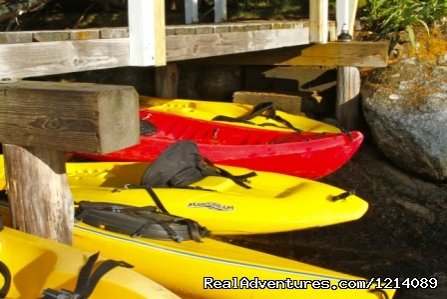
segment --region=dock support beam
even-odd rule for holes
[[[26,147],[4,144],[3,149],[8,182],[7,190],[14,228],[36,235],[67,244],[72,244],[72,230],[74,218],[73,201],[67,181],[65,167],[64,152],[41,147]]]
[[[339,66],[337,69],[337,102],[336,113],[337,119],[344,130],[353,130],[357,128],[359,115],[360,81],[360,72],[356,67],[348,66]],[[350,36],[353,37],[353,21],[355,18],[358,0],[337,0],[337,35],[339,38],[343,30],[347,30]],[[349,11],[338,11],[340,8],[349,9]],[[348,43],[351,41],[339,41]]]
[[[178,88],[179,76],[178,65],[175,63],[170,63],[163,67],[157,67],[155,70],[155,78],[156,96],[162,98],[177,98],[178,94]]]
[[[73,202],[68,183],[65,166],[65,152],[78,151],[103,154],[137,144],[139,140],[138,95],[133,87],[95,84],[27,81],[0,85],[0,141],[3,145],[6,174],[6,189],[11,208],[13,227],[32,234],[71,245],[74,215]]]
[[[360,99],[360,74],[358,68],[354,67],[337,67],[337,101],[336,116],[342,128],[350,131],[356,129],[358,125],[359,111],[360,107],[359,103]]]

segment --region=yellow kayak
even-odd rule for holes
[[[141,238],[133,238],[126,235],[108,231],[87,225],[81,222],[76,222],[74,229],[74,246],[86,250],[95,251],[100,250],[102,254],[114,259],[124,259],[135,266],[135,270],[172,290],[183,298],[206,299],[248,299],[295,298],[318,299],[324,298],[339,299],[381,299],[392,298],[395,290],[375,290],[375,286],[364,279],[295,261],[236,246],[207,238],[202,239],[202,242],[186,241],[178,243],[171,241],[164,241]],[[343,289],[347,283],[359,285],[357,289]],[[0,205],[0,213],[5,214],[9,213],[6,205]],[[126,279],[122,279],[123,282],[131,282]],[[115,296],[112,298],[129,298]]]
[[[145,96],[140,96],[140,108],[157,111],[167,112],[187,117],[204,120],[212,120],[217,116],[222,115],[231,118],[236,118],[248,115],[252,112],[254,107],[252,105],[235,103],[208,101],[203,101],[184,99],[164,99]],[[309,118],[303,115],[294,115],[279,111],[275,111],[276,115],[290,123],[294,127],[304,132],[320,132],[341,133],[340,129],[334,126],[315,120]],[[231,121],[231,124],[240,126],[262,128],[267,130],[288,131],[294,131],[282,122],[262,115],[258,115],[244,122],[237,122]]]
[[[17,298],[28,299],[42,298],[45,290],[50,289],[54,292],[63,289],[74,291],[76,283],[80,270],[92,253],[38,237],[5,227],[0,233],[0,260],[10,275],[10,287],[5,298]],[[167,298],[180,298],[157,283],[134,271],[123,267],[116,267],[105,274],[99,281],[89,298],[133,298],[137,299],[150,298],[158,299]],[[6,276],[0,276],[0,286],[4,285]],[[124,260],[123,256],[117,260]]]
[[[345,190],[319,182],[281,174],[257,171],[255,176],[249,179],[249,189],[244,188],[227,178],[215,176],[209,176],[191,185],[203,189],[177,188],[152,188],[169,213],[195,220],[215,234],[248,234],[280,232],[335,224],[355,220],[361,217],[368,210],[368,203],[353,194],[346,193]],[[149,163],[115,162],[67,163],[67,175],[75,201],[98,201],[127,204],[138,206],[156,205],[153,197],[144,189],[121,189],[127,184],[138,185]],[[241,175],[250,171],[246,169],[226,166],[219,166],[235,175]]]

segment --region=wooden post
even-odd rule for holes
[[[185,22],[186,24],[197,23],[199,19],[198,18],[198,0],[184,0],[185,2]]]
[[[74,212],[72,200],[66,177],[64,151],[82,151],[92,153],[106,153],[139,143],[138,96],[133,87],[79,83],[61,83],[30,81],[19,82],[0,85],[0,141],[3,145],[6,170],[8,199],[10,200],[14,226],[20,230],[67,244],[71,243]]]
[[[228,20],[227,19],[227,1],[225,0],[215,0],[215,14],[214,19],[215,23],[217,23]]]
[[[7,190],[11,209],[14,228],[36,235],[67,244],[72,244],[72,235],[71,231],[74,219],[73,202],[65,172],[64,152],[41,147],[25,147],[3,144],[3,151],[5,159],[5,166],[8,185]]]
[[[130,52],[130,65],[137,66],[157,66],[166,64],[165,12],[164,4],[165,0],[154,0],[150,1],[144,0],[128,0],[128,13]]]
[[[310,0],[310,18],[309,39],[310,43],[326,43],[328,39],[328,31],[329,33],[328,24],[328,0]]]
[[[163,98],[177,98],[178,94],[178,84],[179,76],[178,67],[176,63],[170,63],[163,67],[157,67],[155,71],[156,91],[156,96]]]
[[[361,83],[359,70],[355,67],[349,66],[339,66],[337,69],[337,102],[336,113],[337,119],[343,128],[347,130],[352,130],[357,128],[359,115],[359,109],[360,87]],[[343,30],[347,30],[349,35],[353,38],[353,33],[348,31],[353,28],[353,24],[345,24],[350,22],[355,16],[357,5],[357,0],[343,0],[345,3],[349,1],[349,8],[339,4],[342,0],[337,0],[337,8],[341,7],[344,7],[345,11],[340,12],[337,10],[337,18],[344,21],[344,23],[337,22],[337,36],[340,37]]]
[[[359,115],[360,83],[360,74],[358,68],[354,67],[337,67],[337,106],[336,113],[337,119],[343,128],[347,130],[352,130],[357,128]]]

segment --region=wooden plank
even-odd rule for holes
[[[129,27],[103,27],[101,28],[77,29],[38,31],[4,32],[0,32],[0,44],[13,43],[33,42],[34,35],[34,42],[59,41],[72,40],[105,39],[116,39],[129,37]],[[255,21],[247,21],[243,22],[235,22],[218,24],[170,25],[165,27],[165,35],[195,34],[216,33],[216,27],[218,32],[241,32],[259,30],[285,29],[309,27],[309,21]],[[335,25],[335,22],[329,21],[329,24]]]
[[[311,43],[326,43],[328,40],[328,0],[310,0],[310,34],[309,39]]]
[[[283,111],[293,114],[300,114],[301,110],[301,97],[294,95],[266,92],[237,91],[233,95],[233,103],[240,103],[254,105],[264,102],[273,102],[276,108]]]
[[[3,144],[4,159],[7,176],[7,185],[8,199],[10,204],[14,228],[42,237],[70,245],[72,241],[72,230],[74,219],[74,213],[73,202],[66,176],[64,153],[56,150],[47,148],[23,147],[13,145]]]
[[[80,29],[78,30],[70,30],[69,33],[69,39],[72,40],[82,40],[95,39],[99,39],[100,37],[100,30],[98,29]]]
[[[21,43],[26,43],[31,42],[33,41],[32,32],[25,31],[27,32],[0,32],[0,44]]]
[[[187,24],[196,23],[199,21],[198,14],[199,9],[198,8],[198,0],[184,0],[185,2],[185,23]]]
[[[293,29],[269,30],[262,30],[242,32],[233,32],[195,35],[189,35],[167,36],[167,57],[168,61],[174,61],[207,57],[221,55],[247,52],[278,48],[279,47],[286,47],[308,43],[308,28],[291,28]]]
[[[125,66],[129,66],[129,38],[115,38],[113,39],[100,39],[73,41],[23,43],[25,44],[6,44],[0,45],[0,81],[6,81],[21,78],[99,69]],[[216,33],[188,35],[175,35],[167,37],[168,59],[174,61],[212,56],[262,50],[308,43],[308,28],[291,28],[293,29],[263,30],[240,32]],[[100,33],[101,37],[104,31]]]
[[[226,25],[222,26],[215,26],[214,31],[216,33],[225,33],[230,32],[230,27]],[[250,28],[250,26],[245,26],[247,27],[247,31],[252,31],[257,29],[257,28],[254,24],[253,26],[252,24],[253,28]]]
[[[29,81],[20,82],[0,85],[0,142],[24,146],[47,147],[62,151],[80,151],[92,153],[107,153],[139,143],[138,96],[133,87],[112,85],[103,85],[84,83],[64,83]]]
[[[129,28],[125,27],[118,27],[116,28],[100,28],[100,38],[103,39],[111,39],[128,38],[129,36]]]
[[[182,26],[176,26],[175,29],[175,35],[191,35],[196,34],[196,32],[197,26],[191,25],[184,25]]]
[[[74,41],[48,42],[15,44],[8,44],[0,45],[0,79],[2,81],[7,81],[16,78],[21,78],[73,72],[125,66],[129,65],[129,39],[98,39],[96,40]]]
[[[164,5],[165,1],[161,0],[150,1],[144,0],[128,0],[128,15],[130,47],[130,65],[135,66],[158,66],[166,64],[166,52],[165,29],[165,14]]]
[[[233,55],[229,57],[225,57],[201,60],[196,61],[200,63],[211,63],[269,65],[290,65],[329,66],[385,67],[388,62],[388,42],[359,42],[341,43],[333,42],[303,47],[291,47],[297,45],[308,45],[308,27],[301,28],[236,32],[189,35],[179,35],[167,36],[167,61],[176,61],[272,49],[256,53],[256,55],[248,54]],[[129,66],[129,40],[125,38],[119,39],[100,39],[80,41],[45,42],[36,43],[6,44],[0,45],[0,80],[5,81],[20,78],[125,66]]]
[[[295,65],[310,65],[333,66],[342,66],[383,67],[387,65],[388,59],[388,42],[352,42],[346,43],[334,42],[330,42],[326,44],[320,44],[311,46],[302,50],[301,55],[291,59],[286,62]]]
[[[162,98],[177,98],[178,94],[179,71],[176,63],[170,63],[163,67],[157,67],[155,71],[156,91],[156,96]]]
[[[388,42],[351,42],[347,43],[335,42],[329,42],[325,44],[306,45],[295,47],[287,47],[280,49],[274,49],[267,51],[259,51],[255,55],[248,53],[243,53],[236,55],[230,55],[197,60],[196,63],[234,64],[245,65],[272,65],[295,66],[323,66],[327,67],[346,66],[369,67],[385,67],[388,63]],[[188,49],[183,49],[183,55],[189,56]]]
[[[343,128],[349,131],[356,129],[358,127],[359,109],[359,105],[360,85],[361,83],[359,70],[355,67],[339,67],[337,70],[337,104],[336,113],[337,119],[342,127]]]
[[[69,31],[56,31],[52,30],[54,31],[37,31],[33,32],[33,41],[36,42],[43,42],[58,41],[62,41],[69,40],[70,36]]]
[[[214,22],[218,23],[227,20],[227,1],[225,0],[215,0],[214,10]]]

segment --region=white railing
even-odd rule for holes
[[[326,43],[328,40],[328,0],[310,0],[310,24],[309,39],[311,43]],[[358,0],[336,0],[336,35],[340,41],[348,41],[352,37]]]
[[[328,10],[329,0],[310,0],[310,24],[309,39],[311,43],[326,43],[328,40],[328,34],[329,30],[328,25]],[[336,0],[336,24],[337,22],[336,36],[339,36],[342,31],[347,32],[352,36],[356,10],[358,0]],[[199,22],[199,0],[185,0],[185,23],[190,24]],[[214,22],[221,22],[227,19],[227,0],[214,0]]]
[[[166,65],[165,20],[165,11],[164,0],[128,0],[129,43],[129,51],[130,55],[129,60],[130,65],[135,66],[151,66]]]
[[[188,24],[195,23],[199,22],[199,0],[185,0],[185,23]],[[227,18],[227,0],[214,0],[214,19],[215,23],[225,21]]]

